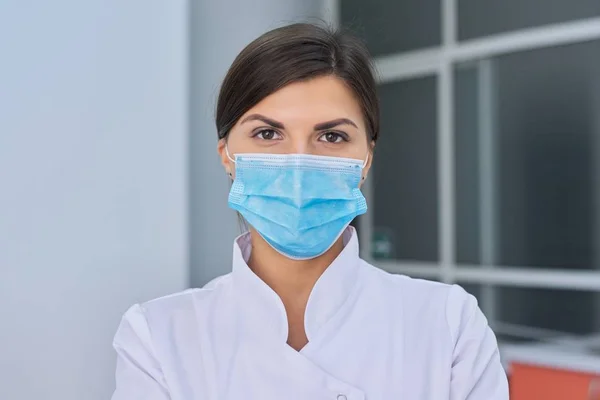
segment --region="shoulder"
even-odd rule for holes
[[[412,278],[405,275],[388,273],[363,261],[366,279],[372,291],[381,293],[387,303],[402,304],[402,310],[406,318],[414,317],[418,321],[425,324],[437,323],[438,327],[447,329],[454,342],[465,322],[480,312],[475,297],[468,293],[459,285],[443,283],[429,280]]]
[[[189,289],[176,293],[150,300],[140,304],[141,309],[149,316],[157,314],[160,315],[171,315],[174,313],[196,310],[209,303],[213,303],[224,296],[230,290],[231,274],[227,274],[214,279],[201,288],[195,288]]]
[[[451,292],[461,289],[454,285],[423,279],[413,278],[405,275],[387,272],[362,260],[362,265],[363,279],[372,290],[376,290],[387,296],[398,297],[410,301],[413,305],[423,303],[433,304],[439,306],[445,305]]]
[[[135,336],[144,342],[150,342],[150,332],[156,332],[165,328],[174,323],[188,321],[192,324],[203,310],[215,306],[226,296],[230,288],[231,275],[228,274],[217,278],[210,282],[202,288],[194,288],[171,294],[133,305],[125,312],[115,338],[115,343]]]
[[[391,274],[364,263],[364,281],[369,282],[368,287],[370,297],[379,297],[378,307],[386,307],[390,311],[385,314],[388,320],[397,320],[398,328],[404,336],[404,343],[410,343],[410,351],[414,359],[425,356],[434,361],[431,368],[441,365],[450,365],[450,399],[475,399],[505,400],[509,399],[506,375],[501,363],[496,338],[478,305],[475,297],[467,293],[462,287],[403,276]]]

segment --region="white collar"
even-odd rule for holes
[[[237,238],[234,244],[233,261],[233,280],[235,295],[239,300],[237,305],[245,325],[245,329],[253,331],[260,337],[278,340],[287,341],[288,333],[287,315],[283,303],[277,294],[253,272],[247,264],[251,251],[250,234],[246,233]],[[344,249],[318,279],[310,294],[306,308],[304,325],[307,337],[309,341],[314,338],[317,332],[329,321],[345,302],[356,284],[359,264],[359,248],[357,236],[354,227],[348,227],[343,234]]]

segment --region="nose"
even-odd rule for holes
[[[305,139],[296,139],[291,141],[290,146],[290,148],[286,150],[292,154],[305,154],[309,152],[309,146]]]
[[[292,148],[288,149],[289,153],[298,154],[316,154],[317,149],[315,147],[311,142],[310,137],[302,137],[305,135],[297,135],[300,137],[294,138],[291,142],[291,147]]]

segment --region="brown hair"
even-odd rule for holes
[[[342,79],[354,93],[362,109],[367,129],[368,139],[376,142],[379,131],[379,107],[374,76],[369,53],[365,45],[356,37],[346,32],[333,30],[316,25],[305,23],[297,23],[272,30],[259,37],[242,50],[231,66],[220,89],[216,113],[216,125],[219,139],[226,138],[232,128],[243,114],[266,97],[289,84],[321,76],[334,75]]]

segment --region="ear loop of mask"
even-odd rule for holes
[[[369,154],[368,152],[365,160],[362,166],[363,170],[367,165],[369,160]]]
[[[362,166],[363,171],[364,169],[367,165],[369,161],[369,152],[367,152],[367,155],[365,160]],[[366,178],[366,176],[362,176],[362,177],[363,182]]]
[[[228,145],[226,142],[225,151],[226,149],[226,154],[229,160],[235,164],[236,162],[230,155],[229,151],[228,150]],[[233,178],[232,172],[228,172],[228,175],[232,180]]]
[[[233,159],[230,155],[230,154],[228,150],[228,145],[227,143],[225,147],[226,153],[226,154],[229,160],[235,164],[236,163],[235,159]]]

